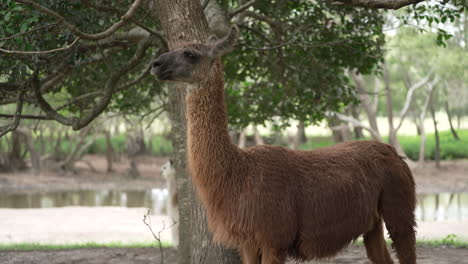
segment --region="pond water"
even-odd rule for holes
[[[109,206],[132,207],[142,207],[151,208],[155,214],[166,214],[166,200],[169,192],[165,189],[155,189],[143,191],[117,191],[113,190],[85,191],[52,192],[40,193],[24,193],[0,194],[0,208],[44,208],[74,206]],[[418,206],[416,212],[417,219],[424,222],[454,220],[468,220],[468,193],[436,193],[438,194],[418,195]]]

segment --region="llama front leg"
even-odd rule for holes
[[[260,264],[260,260],[259,249],[255,247],[252,243],[243,243],[240,248],[240,252],[242,259],[242,263],[245,264]]]

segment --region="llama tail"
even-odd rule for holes
[[[416,202],[415,183],[412,172],[406,163],[397,154],[393,147],[392,148],[397,158],[392,160],[388,169],[389,174],[383,190],[381,204],[382,215],[394,247],[397,253],[398,258],[401,264],[412,264],[416,263],[415,244],[415,230],[416,224],[414,211],[416,207]]]

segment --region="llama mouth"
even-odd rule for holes
[[[168,80],[170,79],[171,71],[166,71],[164,72],[163,72],[157,75],[157,79],[162,81],[164,80]]]

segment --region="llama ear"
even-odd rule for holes
[[[239,37],[239,28],[235,25],[233,25],[229,34],[215,43],[212,48],[210,54],[212,58],[220,57],[230,52],[234,49],[234,47],[236,44]]]

